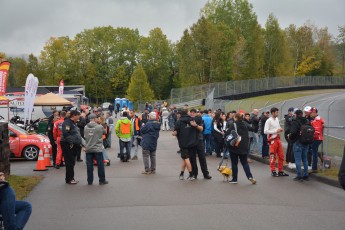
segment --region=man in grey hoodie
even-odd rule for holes
[[[89,115],[90,121],[85,127],[84,132],[86,144],[85,149],[86,153],[87,175],[87,180],[89,185],[92,185],[93,181],[93,170],[94,166],[93,159],[96,159],[98,168],[99,185],[104,185],[109,183],[106,181],[105,176],[104,161],[102,152],[103,150],[103,141],[102,136],[105,132],[105,131],[102,125],[98,124],[99,117],[94,114]]]

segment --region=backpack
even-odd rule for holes
[[[315,129],[310,123],[306,123],[308,124],[301,125],[300,134],[300,140],[299,140],[301,144],[312,144],[314,141],[314,137]]]

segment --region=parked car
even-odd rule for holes
[[[12,123],[8,123],[9,133],[9,140],[11,153],[11,157],[18,158],[24,158],[27,160],[37,160],[40,150],[42,150],[43,154],[47,153],[52,154],[52,147],[48,137],[44,135],[38,134],[29,134],[28,132]]]
[[[109,106],[111,103],[109,102],[106,102],[102,103],[102,109],[104,110],[108,110]]]

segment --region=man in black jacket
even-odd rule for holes
[[[294,114],[294,108],[292,107],[288,109],[288,115],[287,113],[284,117],[284,130],[285,128],[284,134],[285,140],[286,140],[288,144],[286,154],[286,162],[288,163],[288,167],[292,169],[293,168],[295,168],[295,161],[293,153],[293,145],[292,141],[288,138],[288,135],[290,132],[292,120],[294,119],[293,112]]]
[[[67,184],[76,184],[79,182],[74,179],[74,168],[76,156],[77,156],[78,146],[83,145],[85,146],[85,142],[83,138],[82,138],[80,134],[79,129],[76,124],[80,117],[80,112],[74,110],[70,111],[70,117],[66,117],[64,123],[63,121],[62,127],[61,146],[65,162],[66,168],[66,176],[65,180]]]
[[[296,112],[295,110],[296,119],[293,120],[291,124],[290,135],[289,133],[288,138],[292,141],[293,145],[293,150],[296,163],[297,175],[297,177],[292,180],[297,181],[309,180],[308,173],[308,161],[307,157],[309,146],[309,144],[304,144],[300,142],[301,136],[301,130],[302,126],[308,124],[307,118],[303,117],[303,111],[299,110],[297,110]],[[301,161],[303,162],[304,170],[304,174],[302,177]]]
[[[203,127],[198,125],[193,118],[188,115],[188,109],[181,109],[181,116],[177,122],[176,121],[175,130],[172,134],[173,136],[177,136],[180,149],[181,149],[181,159],[182,157],[181,172],[179,177],[182,181],[184,178],[184,171],[186,167],[189,172],[189,176],[187,179],[191,181],[195,179],[192,170],[191,164],[189,158],[193,151],[195,151],[199,141],[198,132],[202,131]]]

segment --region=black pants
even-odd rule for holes
[[[77,160],[81,160],[81,155],[82,147],[79,145],[76,146],[77,150],[76,149],[77,153]]]
[[[261,135],[263,136],[263,140],[262,151],[262,157],[268,157],[269,155],[269,148],[267,136],[266,134]]]
[[[71,145],[65,142],[61,142],[61,146],[63,154],[64,159],[65,161],[66,175],[65,179],[66,183],[68,183],[73,180],[74,180],[74,168],[76,160],[78,146],[76,145],[71,146]]]
[[[295,163],[294,155],[293,150],[293,142],[290,140],[288,140],[288,144],[286,154],[286,162],[291,163]]]
[[[54,139],[49,138],[50,140],[50,142],[52,146],[52,153],[53,165],[57,164],[56,163],[57,148],[57,144],[56,146]]]
[[[231,163],[232,167],[232,176],[234,181],[237,181],[238,171],[238,160],[239,158],[242,165],[246,175],[248,179],[251,178],[252,178],[252,176],[249,165],[247,161],[247,155],[245,154],[246,155],[232,153],[230,152]]]
[[[198,168],[196,160],[196,156],[198,156],[199,160],[199,165],[200,163],[201,170],[204,176],[208,176],[209,174],[207,166],[207,164],[205,156],[205,151],[204,142],[203,140],[199,140],[199,142],[196,148],[194,148],[191,152],[190,160],[192,168],[193,173],[196,178],[198,175]]]

